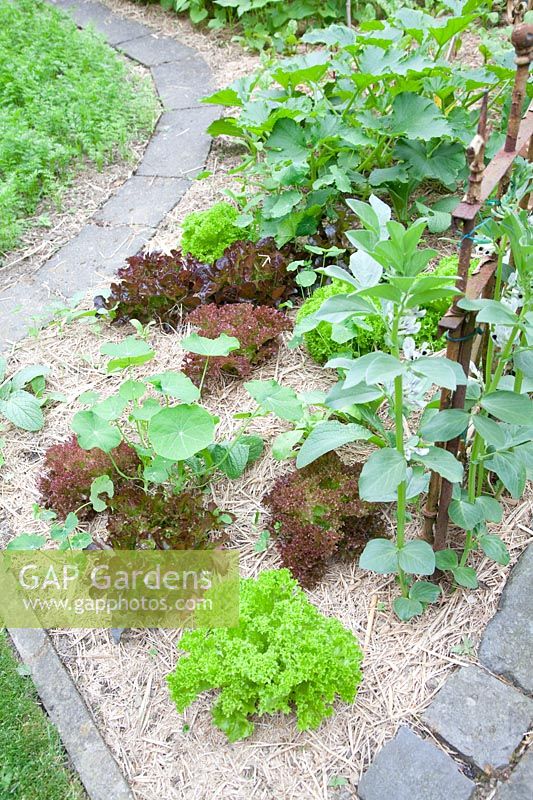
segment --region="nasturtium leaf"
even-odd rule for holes
[[[303,270],[297,274],[295,280],[297,284],[302,287],[307,287],[311,286],[316,282],[317,278],[317,273],[313,270]]]
[[[401,597],[397,597],[393,602],[393,610],[401,621],[408,621],[414,617],[422,614],[424,610],[424,607],[420,601],[416,599]]]
[[[463,474],[463,466],[451,452],[439,447],[430,446],[427,453],[423,455],[415,454],[412,459],[420,462],[452,483],[458,483],[462,480]]]
[[[18,428],[28,431],[38,431],[44,426],[44,418],[40,403],[33,395],[22,389],[17,389],[8,395],[7,399],[0,400],[0,415],[2,415]]]
[[[103,475],[93,478],[90,489],[90,501],[95,512],[103,512],[107,507],[106,502],[100,498],[100,494],[105,494],[111,499],[114,495],[114,486],[113,482],[108,475]]]
[[[215,339],[205,338],[193,332],[181,342],[183,349],[190,352],[208,357],[228,356],[233,351],[239,348],[240,344],[237,338],[229,336],[223,333]]]
[[[418,601],[422,603],[435,603],[439,599],[441,592],[440,587],[433,583],[425,581],[417,581],[410,587],[409,594],[410,599]]]
[[[485,555],[500,564],[505,566],[509,564],[510,560],[510,555],[504,543],[500,537],[494,534],[484,534],[477,537],[479,544]]]
[[[141,381],[131,379],[126,381],[119,387],[119,396],[128,402],[140,399],[146,392],[146,385]]]
[[[161,406],[157,400],[153,398],[147,398],[139,407],[132,410],[129,416],[129,420],[145,421],[149,420],[161,410]]]
[[[103,355],[107,355],[112,357],[107,366],[107,371],[110,373],[118,370],[125,369],[131,366],[137,366],[145,363],[153,358],[155,354],[146,341],[133,336],[129,336],[119,343],[107,343],[102,346],[100,351]]]
[[[82,550],[86,548],[92,543],[93,539],[92,535],[90,533],[83,531],[79,531],[72,536],[71,536],[69,541],[64,542],[59,546],[59,550],[76,549]]]
[[[252,397],[264,411],[273,413],[282,419],[293,422],[299,421],[304,415],[304,408],[302,403],[294,391],[288,387],[282,386],[274,380],[264,381],[257,380],[248,382],[244,384],[245,388]]]
[[[120,432],[117,428],[109,425],[107,421],[98,416],[92,411],[81,411],[76,414],[72,421],[72,429],[77,435],[79,446],[86,450],[97,448],[102,450],[107,453],[119,445],[122,439]]]
[[[174,462],[159,456],[155,456],[149,464],[144,467],[143,476],[147,481],[157,484],[161,484],[167,481],[173,466]]]
[[[509,391],[500,390],[488,394],[482,398],[481,403],[482,407],[492,415],[498,419],[507,423],[523,425],[531,423],[533,419],[533,403],[528,396]]]
[[[6,546],[6,550],[12,551],[35,550],[42,548],[46,542],[46,537],[42,535],[27,533],[23,533],[10,541]]]
[[[78,402],[83,405],[87,405],[91,407],[100,400],[100,394],[95,391],[90,390],[86,391],[79,395]]]
[[[449,549],[435,551],[436,568],[442,571],[449,571],[458,566],[458,557],[456,551]]]
[[[211,444],[214,436],[215,424],[212,415],[200,406],[187,404],[182,404],[177,406],[162,409],[150,419],[148,427],[148,438],[153,447],[156,454],[173,461],[181,461],[191,457]]]
[[[102,419],[109,421],[113,421],[119,419],[127,405],[128,401],[118,394],[119,395],[113,395],[98,403],[92,406],[92,412]]]
[[[437,413],[421,425],[421,433],[424,440],[434,442],[446,442],[462,434],[468,426],[469,414],[459,409],[446,409]]]
[[[361,498],[370,502],[389,502],[397,497],[397,486],[405,480],[407,467],[405,459],[397,450],[390,448],[384,448],[372,453],[364,465],[359,480],[359,489]]]
[[[296,461],[297,468],[303,468],[317,459],[324,454],[341,447],[345,444],[359,440],[368,440],[373,434],[362,426],[354,423],[344,424],[335,420],[327,420],[317,423],[303,444],[298,454]]]
[[[147,382],[155,387],[157,391],[163,394],[180,400],[186,403],[191,403],[199,399],[200,395],[199,389],[191,380],[188,376],[180,372],[167,371],[148,377]]]
[[[435,555],[431,546],[426,542],[422,540],[413,540],[405,543],[403,547],[398,549],[398,558],[399,566],[406,572],[410,574],[431,575],[435,570]]]
[[[473,568],[465,566],[457,566],[451,569],[455,582],[459,585],[466,588],[475,589],[478,587],[478,582],[476,572]]]
[[[398,573],[398,551],[394,542],[388,539],[378,538],[370,540],[365,547],[359,561],[359,568],[366,569],[381,574]]]

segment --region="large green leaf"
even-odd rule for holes
[[[396,96],[393,103],[391,116],[388,125],[392,133],[414,139],[426,140],[451,135],[451,130],[449,124],[440,110],[432,100],[410,92],[405,92]]]
[[[454,187],[458,176],[464,165],[464,149],[460,144],[453,142],[442,142],[428,153],[428,147],[426,142],[416,141],[402,141],[397,144],[394,153],[395,157],[405,162],[408,167],[409,174],[421,181],[428,178],[437,180],[445,186],[450,188]]]
[[[369,541],[365,547],[363,552],[360,558],[359,565],[361,569],[366,569],[381,574],[397,573],[398,569],[398,551],[394,542],[388,539],[377,538]]]
[[[277,121],[269,137],[266,142],[265,147],[268,150],[279,160],[296,162],[308,160],[309,152],[305,135],[302,129],[294,120],[284,118]]]
[[[510,391],[499,390],[488,394],[480,401],[483,408],[498,419],[507,423],[523,425],[531,423],[533,419],[533,403],[526,395],[520,394]]]
[[[24,430],[31,431],[36,431],[41,429],[44,424],[44,416],[39,401],[31,394],[21,389],[17,389],[9,394],[6,400],[0,400],[0,415],[2,415],[17,427]]]
[[[361,498],[371,502],[387,502],[396,499],[398,485],[406,479],[407,467],[404,457],[397,451],[391,448],[384,448],[371,454],[362,470],[359,481],[359,489]]]
[[[212,415],[200,406],[188,404],[184,404],[163,409],[150,419],[148,430],[148,437],[156,453],[161,456],[173,461],[181,461],[191,457],[211,444],[214,436],[215,424]]]
[[[49,367],[42,365],[31,365],[20,370],[11,378],[10,382],[12,389],[21,389],[37,377],[44,377],[48,375],[49,371]]]
[[[481,414],[476,414],[473,418],[473,423],[476,430],[488,445],[501,449],[506,446],[506,439],[505,432],[500,424],[493,420]]]
[[[463,498],[458,499],[453,499],[450,504],[448,512],[452,522],[459,527],[467,531],[471,531],[480,523],[484,520],[484,513],[482,507]]]
[[[373,435],[367,429],[354,423],[344,424],[335,420],[327,420],[317,424],[300,449],[296,461],[296,467],[302,468],[313,462],[321,456],[348,443],[360,440],[367,440]]]
[[[100,417],[92,411],[81,411],[76,414],[72,421],[72,429],[77,435],[79,444],[83,449],[88,450],[95,448],[108,452],[119,445],[122,439],[121,435],[118,429],[109,425],[108,422]]]
[[[188,376],[180,372],[165,371],[166,372],[153,375],[148,378],[147,382],[155,387],[157,391],[163,394],[180,400],[186,403],[190,403],[198,400],[200,396],[200,392],[198,388],[191,380]]]
[[[527,478],[526,468],[519,453],[509,452],[498,452],[490,458],[486,460],[485,466],[496,474],[513,498],[520,499],[524,491]]]
[[[413,459],[420,462],[452,483],[458,483],[462,480],[463,474],[463,465],[457,460],[453,454],[443,448],[430,446],[427,454],[422,455],[416,454]]]

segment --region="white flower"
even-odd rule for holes
[[[410,436],[404,444],[404,451],[405,457],[409,462],[415,454],[423,457],[429,453],[429,447],[420,446],[420,442],[419,437],[415,436]]]

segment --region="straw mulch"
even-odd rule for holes
[[[453,649],[471,641],[475,648],[486,623],[494,613],[509,570],[479,558],[480,590],[449,594],[421,619],[407,625],[396,620],[389,609],[396,590],[392,580],[360,571],[356,565],[332,565],[325,580],[309,597],[324,614],[338,617],[359,639],[365,650],[364,679],[354,706],[337,703],[336,714],[314,732],[298,733],[292,716],[258,719],[255,735],[245,742],[230,745],[210,721],[211,696],[205,696],[179,716],[169,699],[164,678],[177,663],[180,632],[161,630],[127,632],[119,646],[112,643],[106,631],[63,630],[52,635],[55,644],[131,784],[137,800],[207,800],[216,796],[236,800],[294,800],[339,797],[338,790],[327,786],[333,776],[345,776],[353,787],[379,747],[405,722],[420,730],[419,716],[454,667],[471,659]],[[65,402],[49,407],[45,430],[36,436],[8,429],[0,501],[0,547],[15,533],[38,530],[41,524],[32,520],[32,504],[39,500],[35,485],[46,447],[68,436],[70,419],[80,406],[75,402],[80,393],[93,388],[107,396],[121,379],[105,374],[100,348],[104,341],[118,339],[131,331],[92,327],[79,321],[67,327],[45,329],[37,339],[28,340],[13,353],[12,366],[42,362],[51,366],[48,388],[65,394]],[[219,480],[211,488],[219,506],[235,513],[237,521],[230,527],[230,545],[241,552],[241,571],[246,577],[280,564],[273,546],[260,555],[252,548],[263,526],[256,524],[256,512],[262,512],[261,499],[274,480],[288,466],[274,461],[268,453],[243,478],[234,482]],[[277,358],[255,373],[257,378],[275,378],[299,390],[328,386],[332,377],[311,362],[303,351],[282,348]],[[533,494],[530,489],[523,502],[506,500],[505,522],[499,527],[515,562],[533,535],[530,525]],[[220,434],[236,429],[231,414],[253,406],[240,382],[228,382],[207,394],[206,404],[221,416]],[[158,356],[140,370],[147,374],[179,367],[183,355],[179,335],[166,335],[154,330],[150,338]],[[268,442],[284,425],[269,417],[253,424]]]

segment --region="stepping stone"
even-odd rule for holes
[[[182,44],[174,38],[149,34],[141,38],[137,38],[122,44],[119,48],[124,54],[133,59],[146,66],[152,67],[169,62],[178,62],[189,57],[197,55],[194,50]]]
[[[210,123],[219,116],[219,111],[215,108],[206,107],[189,110],[170,111],[163,114],[157,124],[155,133],[146,150],[142,161],[137,170],[137,175],[169,177],[178,177],[192,179],[203,167],[211,145],[211,137],[205,132]]]
[[[94,219],[116,225],[124,224],[133,225],[140,225],[145,224],[155,228],[174,207],[185,193],[190,185],[189,181],[179,178],[150,177],[135,175],[130,177],[102,207],[96,214]]]
[[[533,792],[533,750],[531,747],[522,757],[520,761],[513,771],[511,777],[504,783],[499,785],[494,800],[530,800]]]
[[[393,739],[382,748],[360,781],[358,788],[359,800],[470,800],[475,789],[475,784],[459,771],[458,767],[451,757],[426,740],[422,739],[406,727],[402,727]]]
[[[460,669],[451,675],[424,714],[423,719],[443,740],[482,770],[490,771],[505,768],[528,730],[533,719],[533,700],[476,666],[468,666]]]
[[[100,3],[89,0],[77,0],[77,3],[62,3],[63,7],[70,15],[79,27],[85,27],[91,25],[104,36],[109,44],[116,45],[137,38],[144,37],[150,32],[147,27],[133,20],[126,19],[114,14],[110,9]]]
[[[502,595],[499,610],[489,623],[482,638],[479,653],[480,662],[493,672],[502,675],[528,693],[533,695],[533,545],[531,543],[513,569]]]
[[[178,63],[174,62],[161,64],[152,68],[152,73],[155,84],[162,103],[165,109],[170,110],[189,108],[197,105],[200,99],[212,91],[211,74],[206,62],[202,58],[193,55],[185,58]]]

